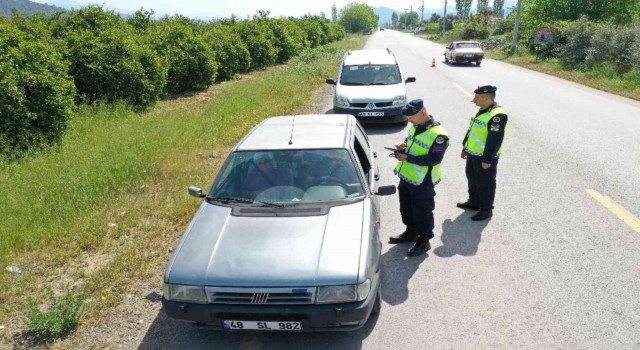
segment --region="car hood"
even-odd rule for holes
[[[339,85],[336,86],[336,93],[347,97],[350,101],[355,103],[382,102],[392,102],[395,96],[402,95],[406,95],[406,87],[404,83],[388,85],[367,85],[363,86]]]
[[[258,217],[232,216],[230,208],[203,203],[188,229],[175,253],[166,275],[167,282],[176,284],[242,287],[308,286],[357,283],[363,220],[363,201],[352,204],[332,207],[327,215],[295,217]]]
[[[483,53],[483,50],[482,50],[478,48],[462,48],[460,49],[455,49],[455,52],[464,54],[465,53]]]

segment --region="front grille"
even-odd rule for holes
[[[376,102],[374,104],[376,108],[379,108],[392,106],[392,102]],[[369,103],[350,103],[350,106],[356,108],[367,108],[367,107]]]
[[[295,304],[313,304],[315,299],[315,288],[301,287],[303,288],[241,288],[219,287],[207,287],[206,291],[209,303],[224,304],[270,305]]]

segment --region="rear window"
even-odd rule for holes
[[[456,48],[478,48],[480,47],[478,43],[458,43],[457,45],[456,43]]]
[[[397,65],[374,65],[369,64],[365,65],[355,65],[343,66],[340,78],[340,84],[345,85],[385,85],[398,84],[402,82],[400,73]]]

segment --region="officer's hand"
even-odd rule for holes
[[[404,153],[398,152],[394,152],[394,157],[400,161],[406,161],[408,157],[408,155]]]
[[[485,170],[490,168],[491,167],[491,163],[482,162],[482,165],[481,165],[484,170],[485,168]]]
[[[461,158],[463,159],[467,159],[468,155],[464,150],[461,152]]]
[[[396,144],[395,147],[401,150],[407,149],[406,148],[406,143],[404,142],[398,144]]]

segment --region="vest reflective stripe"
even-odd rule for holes
[[[487,127],[491,120],[498,114],[506,114],[506,111],[500,107],[496,107],[491,110],[476,117],[471,118],[469,130],[469,136],[465,145],[465,151],[470,154],[476,156],[483,156],[487,139],[489,132]],[[497,154],[501,154],[502,148],[502,144]]]
[[[420,186],[431,169],[431,180],[434,186],[440,182],[442,174],[441,165],[439,164],[432,167],[422,166],[404,161],[400,161],[394,170],[395,174],[408,183],[416,186]],[[407,153],[413,156],[423,156],[428,155],[434,142],[439,135],[447,136],[446,130],[437,124],[419,135],[415,136],[415,126],[411,128],[407,140]],[[447,146],[449,141],[447,137]]]

